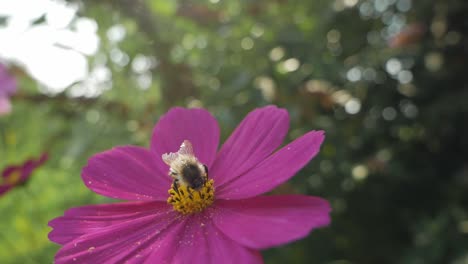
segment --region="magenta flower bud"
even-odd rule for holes
[[[24,184],[28,181],[35,169],[44,164],[48,157],[47,153],[43,153],[38,159],[30,159],[26,160],[23,164],[9,166],[4,169],[1,174],[0,183],[0,196],[5,194],[12,189],[16,187]]]

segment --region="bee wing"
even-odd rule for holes
[[[178,158],[179,154],[177,153],[166,153],[162,155],[163,162],[164,161],[167,165],[171,166],[172,162],[176,160]]]
[[[193,151],[193,147],[190,141],[186,140],[184,140],[180,147],[179,151],[178,152],[179,155],[194,156],[195,156]]]
[[[165,163],[170,166],[176,160],[182,155],[183,156],[194,156],[193,147],[190,141],[186,140],[184,140],[184,141],[181,145],[179,151],[176,153],[166,153],[162,155],[162,158]]]

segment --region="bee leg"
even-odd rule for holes
[[[207,177],[203,177],[207,179],[208,177],[208,168],[204,163],[203,166],[205,170],[205,176]]]
[[[192,188],[187,188],[187,191],[189,196],[188,196],[192,201],[193,199],[193,197]]]
[[[174,179],[177,179],[177,172],[175,171],[171,168],[169,171],[168,175]]]
[[[178,182],[179,180],[178,179],[174,179],[173,183],[174,189],[177,194],[179,194],[179,191],[178,186],[179,186]]]

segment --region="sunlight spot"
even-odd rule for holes
[[[337,43],[339,42],[341,37],[341,33],[338,30],[334,29],[332,30],[330,30],[327,34],[327,38],[328,42],[333,43]]]
[[[241,40],[241,47],[245,50],[249,50],[253,48],[254,44],[254,43],[251,37],[246,37]]]
[[[154,68],[154,63],[152,58],[141,54],[137,54],[133,59],[132,62],[131,67],[132,65],[132,70],[136,73],[137,73],[141,74],[146,72],[152,68],[153,66]]]
[[[443,64],[444,60],[443,56],[440,53],[436,52],[432,52],[428,54],[427,54],[424,59],[426,68],[430,71],[434,72],[440,70]]]
[[[352,82],[356,82],[360,80],[362,76],[362,73],[360,68],[358,67],[354,67],[349,70],[348,71],[346,75],[347,79]]]
[[[404,70],[398,73],[397,77],[400,83],[405,84],[407,84],[411,82],[413,78],[413,74],[410,72],[412,71]]]
[[[277,61],[281,60],[284,56],[285,54],[285,50],[281,47],[275,47],[270,51],[269,56],[272,61]]]
[[[8,21],[4,27],[0,28],[0,57],[21,66],[35,79],[41,84],[40,90],[46,93],[54,94],[62,92],[69,86],[86,78],[88,71],[88,62],[85,55],[90,56],[97,52],[99,45],[99,38],[97,34],[97,24],[94,20],[84,17],[76,18],[77,6],[63,1],[54,1],[44,0],[30,1],[19,0],[15,1],[0,1],[0,16],[9,16]],[[32,26],[29,24],[44,14],[46,19],[44,23]],[[72,23],[73,29],[64,28]],[[62,69],[66,64],[66,72]]]
[[[410,97],[414,96],[417,92],[417,88],[412,84],[402,84],[398,86],[397,89],[400,93],[406,96]]]
[[[344,5],[349,8],[355,6],[358,2],[358,0],[344,0]]]
[[[401,12],[406,12],[410,10],[412,5],[412,1],[410,0],[399,0],[396,5],[397,9]]]
[[[48,25],[55,28],[64,28],[68,26],[72,21],[75,16],[77,9],[78,11],[78,6],[74,4],[67,3],[59,1],[51,1],[48,5],[48,9],[46,15],[46,20]]]
[[[142,90],[146,90],[151,86],[152,82],[152,77],[151,73],[144,73],[140,75],[136,78],[136,80],[138,85]]]
[[[108,38],[110,42],[116,43],[120,42],[125,38],[126,34],[126,30],[124,26],[120,24],[116,24],[109,28],[106,33],[107,37]]]
[[[285,71],[287,72],[291,72],[295,71],[299,68],[300,64],[299,60],[295,58],[290,58],[283,62],[283,66]]]
[[[276,94],[274,81],[270,77],[264,76],[260,76],[256,78],[254,82],[256,87],[261,91],[263,98],[267,101],[272,102],[275,98]]]
[[[261,37],[264,33],[264,28],[261,26],[257,24],[255,24],[251,29],[251,31],[250,31],[253,36],[259,38],[257,37]]]
[[[385,107],[382,112],[382,116],[385,120],[390,121],[395,119],[397,115],[397,114],[396,110],[392,107]]]
[[[418,110],[417,106],[407,100],[405,100],[400,103],[400,107],[402,112],[405,116],[409,118],[413,118],[417,117],[419,111]]]
[[[356,114],[360,111],[361,107],[361,104],[359,100],[357,99],[350,99],[350,100],[346,102],[345,107],[345,111],[350,114]]]
[[[352,173],[353,179],[357,181],[361,181],[368,177],[368,170],[366,166],[362,165],[357,165],[352,169]]]
[[[117,48],[115,48],[110,51],[110,58],[112,62],[121,67],[123,67],[127,65],[129,63],[130,59],[128,55],[121,50]]]
[[[392,58],[386,62],[386,63],[385,67],[387,72],[392,75],[395,75],[402,70],[402,64],[398,59]]]

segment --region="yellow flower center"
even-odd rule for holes
[[[214,200],[214,182],[212,178],[204,183],[202,187],[198,191],[188,186],[181,185],[175,186],[173,182],[168,192],[170,196],[167,200],[168,203],[172,205],[175,210],[185,215],[187,215],[195,213],[200,212],[212,204]]]

